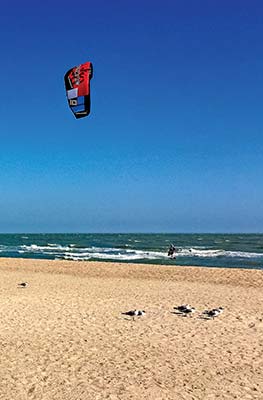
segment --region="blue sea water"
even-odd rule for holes
[[[183,265],[257,269],[263,269],[263,234],[0,234],[0,257],[5,257],[43,259],[57,259],[83,261],[95,260],[171,265]],[[168,248],[172,242],[176,247],[176,259],[170,259],[167,255]]]

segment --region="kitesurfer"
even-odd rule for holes
[[[176,249],[174,245],[172,244],[171,244],[168,250],[168,256],[174,259],[176,258],[175,253],[176,253]]]

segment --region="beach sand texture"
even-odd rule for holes
[[[109,263],[8,259],[0,258],[0,279],[1,322],[0,327],[0,399],[9,400],[103,400],[126,400],[134,399],[165,400],[176,399],[180,400],[263,399],[263,272],[254,270],[178,267]],[[199,310],[192,318],[173,314],[173,307],[187,302]],[[198,317],[199,311],[219,306],[225,307],[224,313],[213,320],[205,320]],[[146,310],[146,315],[134,321],[120,313],[134,308]],[[18,288],[17,284],[23,281],[29,282],[28,288]]]

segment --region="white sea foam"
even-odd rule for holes
[[[155,259],[166,258],[166,253],[156,252],[151,251],[147,252],[139,250],[125,250],[113,248],[105,249],[102,251],[98,248],[96,252],[94,247],[91,251],[78,253],[76,252],[67,252],[62,255],[63,258],[68,259],[88,260],[92,258],[93,259],[108,260],[118,260],[127,261],[148,259],[151,260]]]
[[[110,260],[130,261],[139,260],[148,260],[169,259],[166,252],[151,251],[135,250],[130,249],[104,248],[88,248],[86,249],[80,249],[83,251],[67,251],[61,255],[62,258],[69,259],[87,260],[91,259]],[[218,250],[206,249],[186,248],[188,249],[182,249],[175,255],[179,258],[188,257],[209,258],[226,257],[235,258],[233,257],[242,258],[258,258],[263,257],[263,253],[254,253],[231,251]]]
[[[123,248],[90,246],[91,247],[78,247],[73,243],[66,245],[61,245],[57,243],[49,243],[46,245],[38,245],[33,243],[29,245],[12,246],[0,245],[0,253],[16,252],[19,254],[34,254],[42,256],[47,256],[51,258],[61,259],[82,260],[98,259],[99,260],[127,261],[146,260],[168,260],[170,259],[167,254],[167,250],[163,251],[152,251],[133,249],[125,244]],[[184,247],[177,250],[176,257],[178,260],[186,258],[202,258],[206,259],[211,258],[223,258],[256,259],[263,257],[263,253],[235,251],[208,248],[204,246],[196,246],[192,247]]]
[[[214,249],[194,248],[184,248],[186,249],[182,249],[176,254],[179,256],[186,256],[210,258],[221,257],[229,257],[234,258],[232,257],[245,258],[258,258],[263,257],[263,253],[248,252],[236,251],[228,251],[220,249]]]
[[[49,244],[46,246],[44,246],[33,244],[29,245],[22,245],[21,248],[29,252],[35,252],[39,251],[41,252],[53,250],[66,251],[72,249],[68,246],[63,246],[56,244]]]

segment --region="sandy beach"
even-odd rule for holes
[[[0,283],[1,309],[0,342],[1,357],[0,372],[0,399],[72,400],[119,399],[180,400],[263,399],[263,272],[256,270],[180,267],[108,263],[34,260],[0,258],[1,279]],[[198,310],[192,317],[184,317],[174,314],[173,307],[187,302]],[[224,313],[213,320],[200,318],[200,314],[204,309],[224,306]],[[136,308],[146,310],[146,315],[135,320],[120,313]],[[18,288],[18,282],[29,282],[28,288]]]

